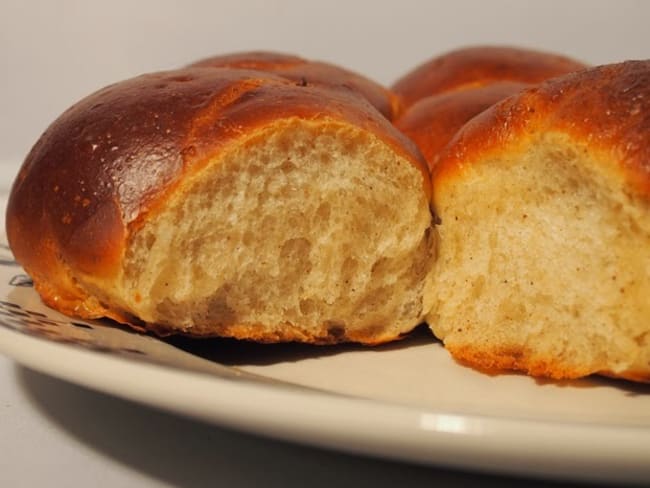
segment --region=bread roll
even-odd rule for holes
[[[433,172],[433,205],[441,220],[432,311],[427,318],[433,330],[456,359],[487,371],[509,369],[555,378],[575,378],[595,373],[650,382],[650,139],[650,61],[634,61],[586,70],[553,79],[493,106],[467,123],[443,152]]]
[[[458,49],[433,58],[417,67],[398,80],[392,87],[393,92],[397,94],[403,107],[407,108],[415,102],[425,97],[454,90],[479,87],[497,81],[509,81],[533,84],[586,67],[581,63],[563,56],[529,49],[500,46],[477,46]]]
[[[522,90],[529,85],[512,82],[495,82],[478,88],[448,92],[423,98],[414,103],[399,118],[395,123],[396,127],[412,140],[418,147],[431,168],[436,165],[440,152],[462,126],[470,119],[499,101]]]
[[[261,51],[253,51],[221,55],[208,58],[192,63],[189,67],[224,67],[259,70],[275,74],[303,84],[313,84],[334,87],[343,87],[351,90],[366,98],[374,107],[390,120],[394,118],[399,110],[398,100],[393,93],[384,87],[362,75],[332,64],[316,61],[310,61],[296,56],[281,53]]]
[[[106,87],[71,107],[47,129],[28,155],[11,192],[7,213],[7,237],[18,261],[33,278],[37,290],[48,305],[67,314],[85,318],[107,317],[161,334],[180,333],[198,336],[225,336],[269,342],[284,341],[327,343],[350,341],[373,344],[396,339],[419,323],[429,306],[422,301],[428,291],[435,242],[429,205],[430,181],[426,164],[413,145],[366,101],[350,91],[294,82],[255,70],[194,68],[146,75]]]

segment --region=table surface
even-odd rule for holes
[[[64,486],[69,487],[157,487],[162,486],[293,487],[372,486],[377,488],[401,486],[416,487],[464,487],[485,486],[518,487],[575,486],[575,484],[501,477],[419,466],[316,449],[244,434],[164,412],[90,390],[28,369],[0,355],[0,487]]]

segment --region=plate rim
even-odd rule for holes
[[[239,381],[84,349],[80,346],[57,343],[47,339],[0,327],[0,352],[20,364],[52,376],[101,392],[215,425],[237,429],[251,434],[334,450],[426,465],[493,473],[557,479],[641,482],[650,479],[650,427],[543,420],[474,415],[392,403],[386,401],[249,381]],[[169,383],[174,384],[174,395],[167,394],[160,388]]]

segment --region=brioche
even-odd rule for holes
[[[445,146],[465,123],[473,117],[497,102],[520,91],[529,85],[513,82],[495,82],[478,88],[449,92],[430,96],[420,99],[408,108],[395,123],[396,127],[416,144],[429,164],[430,168],[435,166],[440,153]]]
[[[650,139],[650,61],[635,61],[584,70],[550,80],[494,105],[467,123],[445,148],[433,171],[433,206],[441,221],[431,309],[426,320],[454,357],[470,365],[492,371],[510,369],[553,378],[575,378],[594,373],[650,382]]]
[[[351,90],[367,99],[377,110],[390,120],[395,118],[400,109],[397,97],[389,90],[364,76],[336,65],[317,61],[310,61],[297,56],[281,53],[262,51],[253,51],[214,56],[194,62],[188,67],[226,67],[244,69],[252,69],[272,73],[303,84],[314,84],[323,86],[345,88]]]
[[[35,287],[48,305],[64,313],[85,318],[109,317],[137,328],[162,334],[179,333],[197,336],[223,336],[267,342],[298,341],[322,344],[349,341],[372,344],[396,339],[421,322],[427,309],[435,238],[429,206],[430,178],[426,164],[415,147],[365,100],[351,91],[295,82],[273,74],[232,68],[191,68],[145,75],[109,86],[73,105],[48,128],[28,155],[12,188],[7,211],[7,236],[16,258],[33,278]]]
[[[458,49],[433,58],[418,66],[403,76],[393,84],[392,91],[399,97],[401,106],[405,109],[422,98],[454,90],[479,87],[497,81],[508,81],[532,84],[587,67],[582,63],[563,56],[535,50],[502,46],[477,46]]]

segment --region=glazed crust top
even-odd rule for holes
[[[66,269],[110,277],[119,267],[129,232],[160,204],[182,179],[196,172],[228,146],[244,140],[266,126],[293,118],[358,127],[374,134],[422,172],[424,191],[430,195],[429,171],[418,150],[364,99],[346,89],[334,89],[297,84],[281,77],[260,72],[234,69],[194,68],[145,75],[109,86],[82,100],[62,114],[44,133],[29,153],[12,188],[7,210],[7,237],[17,258],[43,290],[47,283],[66,283]]]
[[[394,124],[417,144],[429,164],[430,169],[434,167],[439,157],[440,152],[456,133],[467,121],[492,105],[524,89],[529,85],[512,82],[498,82],[470,90],[455,91],[427,97],[415,102]]]
[[[303,64],[308,64],[308,61],[298,56],[282,53],[267,51],[248,51],[212,56],[192,63],[187,67],[228,67],[233,68],[258,70],[270,72],[293,67]]]
[[[394,119],[400,109],[398,105],[398,101],[391,91],[362,75],[335,65],[323,62],[306,60],[300,57],[281,53],[261,51],[254,51],[215,56],[192,63],[189,67],[224,67],[259,70],[278,75],[298,83],[331,86],[347,87],[362,95],[381,113],[390,120]]]
[[[459,131],[440,156],[438,164],[433,170],[434,185],[444,186],[443,178],[462,175],[463,169],[477,160],[508,153],[514,154],[542,133],[562,133],[600,159],[613,161],[631,187],[646,198],[650,198],[650,60],[619,63],[587,69],[550,80],[494,105],[471,120]]]
[[[453,90],[480,86],[497,81],[509,81],[533,84],[586,67],[583,63],[559,55],[533,50],[502,46],[478,46],[459,49],[434,58],[420,65],[395,82],[391,89],[400,97],[403,107],[408,107],[421,98]]]

